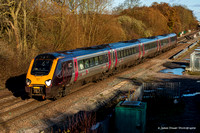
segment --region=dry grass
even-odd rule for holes
[[[196,72],[188,71],[189,72],[185,72],[190,75],[195,75],[199,76],[200,74],[200,72]]]
[[[31,56],[31,52],[28,57],[29,58],[24,58],[20,55],[16,54],[16,52],[17,51],[13,50],[12,46],[1,40],[0,41],[0,74],[0,88],[2,89],[6,87],[6,81],[11,77],[18,76],[23,74],[27,72],[29,65],[30,62],[34,55]]]

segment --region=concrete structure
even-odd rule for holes
[[[189,71],[193,71],[192,72],[196,71],[200,71],[200,52],[194,51],[190,56],[190,66]]]

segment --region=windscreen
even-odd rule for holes
[[[35,59],[31,72],[32,75],[48,75],[51,69],[51,68],[53,61],[52,59]]]

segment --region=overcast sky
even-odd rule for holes
[[[173,5],[174,4],[183,5],[188,6],[186,7],[193,11],[194,14],[199,21],[200,21],[200,0],[139,0],[141,1],[141,5],[144,5],[149,6],[154,2],[159,2],[157,3],[163,2],[168,3]],[[124,0],[113,0],[113,7],[118,6],[116,5],[120,5],[119,4],[124,2]]]

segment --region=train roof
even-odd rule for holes
[[[139,39],[140,43],[153,42],[158,40],[159,39],[155,36],[151,37],[143,38]]]
[[[110,50],[109,45],[110,44],[101,44],[103,45],[98,45],[89,47],[85,47],[79,48],[72,50],[65,51],[62,53],[67,54],[71,54],[73,56],[80,56],[88,54],[98,53],[99,52],[103,52],[109,50]]]
[[[64,51],[60,51],[52,53],[46,53],[38,55],[36,58],[41,57],[48,55],[50,55],[49,58],[50,56],[53,60],[53,58],[66,57],[70,57],[68,58],[73,57],[71,58],[84,55],[85,55],[101,52],[103,52],[107,50],[110,50],[109,45],[110,44],[101,44],[103,45],[99,45],[88,47],[84,47],[71,50]]]
[[[131,40],[129,41],[125,41],[114,43],[109,44],[110,48],[116,49],[119,48],[123,48],[132,46],[140,44],[141,43],[137,40],[133,41]]]
[[[59,53],[43,53],[45,54],[40,54],[35,57],[35,59],[55,59],[63,55]]]
[[[176,36],[176,34],[174,33],[169,33],[171,34],[166,34],[157,36],[158,39],[163,39]]]
[[[170,34],[168,34],[156,36],[144,38],[139,39],[135,39],[131,40],[118,42],[114,43],[98,45],[89,47],[85,47],[79,48],[73,50],[61,51],[50,53],[41,54],[37,56],[36,57],[36,58],[40,58],[47,59],[47,58],[52,59],[62,57],[67,57],[71,58],[79,56],[92,54],[94,53],[103,52],[107,51],[111,49],[124,48],[137,45],[141,43],[151,42],[156,41],[159,39],[162,39],[176,36],[175,32]]]
[[[167,34],[156,36],[149,37],[145,38],[135,39],[127,41],[123,41],[115,43],[112,43],[108,45],[112,48],[116,48],[114,49],[119,48],[123,48],[137,45],[141,43],[152,42],[157,41],[159,39],[163,39],[175,36],[177,35],[174,33],[170,33],[172,34]]]

